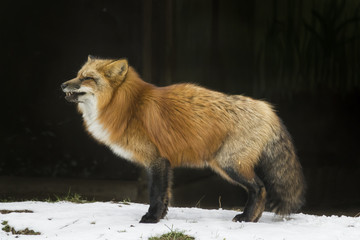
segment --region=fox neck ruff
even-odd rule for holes
[[[132,161],[133,154],[120,145],[112,142],[110,139],[110,134],[108,130],[101,123],[98,118],[99,113],[98,112],[97,98],[93,98],[78,104],[79,110],[82,114],[87,131],[96,139],[107,146],[117,155],[127,160]]]

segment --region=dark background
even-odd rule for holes
[[[61,83],[74,77],[89,54],[106,58],[126,57],[145,80],[160,86],[180,82],[193,82],[209,88],[231,94],[242,94],[272,102],[292,135],[308,182],[307,210],[350,209],[360,210],[359,104],[360,98],[360,2],[356,0],[196,0],[142,0],[127,1],[109,0],[66,0],[62,1],[2,1],[0,9],[1,51],[1,114],[0,185],[2,198],[22,198],[16,191],[22,183],[29,183],[35,179],[46,182],[61,181],[87,180],[96,186],[95,180],[134,181],[141,193],[145,182],[143,171],[127,162],[116,157],[105,147],[98,144],[85,133],[80,116],[73,105],[66,102],[60,88]],[[245,200],[243,191],[227,183],[208,170],[178,169],[175,173],[174,189],[175,195],[175,205],[199,205],[201,201],[205,207],[217,207],[220,195],[223,205],[231,207],[241,205]],[[51,195],[57,189],[27,190],[33,198],[43,194]],[[145,201],[141,194],[131,200]],[[108,200],[112,199],[105,194],[101,199]],[[19,185],[11,186],[16,180]]]

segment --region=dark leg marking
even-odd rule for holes
[[[139,223],[157,223],[160,219],[165,217],[167,213],[167,209],[170,199],[170,194],[172,175],[172,170],[170,164],[168,160],[163,158],[159,158],[155,163],[150,166],[149,172],[149,191],[150,205],[148,211],[142,218]]]
[[[237,221],[242,222],[240,221],[251,222],[257,222],[260,218],[265,208],[266,198],[266,191],[263,182],[255,175],[254,179],[249,180],[243,177],[242,175],[231,168],[224,168],[224,170],[232,180],[246,188],[248,193],[248,197],[243,213],[236,215],[233,219],[233,221]]]

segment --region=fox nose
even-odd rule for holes
[[[62,83],[61,86],[62,90],[63,90],[69,85],[66,83]]]

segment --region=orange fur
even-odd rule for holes
[[[100,121],[111,133],[111,141],[117,143],[124,143],[124,137],[133,144],[126,144],[132,152],[137,151],[140,146],[133,141],[136,139],[141,142],[140,138],[149,140],[155,145],[160,156],[168,158],[172,166],[188,165],[195,166],[203,166],[205,161],[211,160],[212,154],[220,147],[221,142],[230,126],[226,126],[224,120],[226,116],[216,110],[216,106],[212,105],[211,101],[207,102],[207,98],[212,98],[211,94],[204,96],[204,99],[198,99],[194,91],[195,86],[183,84],[175,85],[169,87],[159,88],[143,82],[135,72],[130,68],[127,78],[121,86],[114,94],[109,104],[100,111]],[[139,162],[146,161],[147,156],[140,156]],[[201,105],[193,104],[200,100],[204,102]],[[181,91],[181,95],[176,94]],[[132,146],[136,146],[135,150]],[[143,154],[147,155],[145,151]]]

